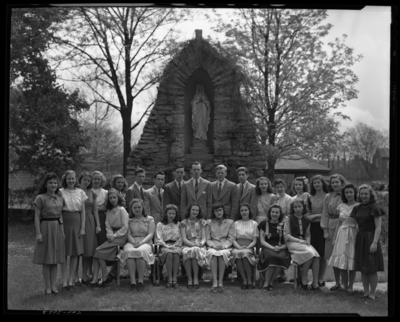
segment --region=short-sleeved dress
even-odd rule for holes
[[[203,237],[202,234],[202,228],[206,227],[207,223],[204,219],[198,219],[192,220],[186,219],[181,222],[181,229],[184,228],[184,232],[188,241],[193,242],[197,241],[196,240],[200,243]],[[197,262],[200,267],[206,267],[206,247],[204,246],[201,247],[197,246],[188,246],[184,245],[182,249],[182,255],[183,259],[182,260],[185,264],[186,260],[195,258]]]
[[[324,232],[320,225],[321,218],[314,218],[311,222],[310,230],[311,238],[310,242],[312,246],[316,249],[320,256],[320,257],[324,257],[325,249],[325,243]],[[318,214],[322,214],[324,202],[324,196],[322,197],[309,195],[307,202],[309,210],[312,215]]]
[[[227,267],[229,264],[229,259],[232,249],[232,243],[234,236],[234,224],[233,220],[229,219],[224,219],[220,220],[214,219],[208,219],[207,222],[206,231],[207,245],[211,244],[217,246],[223,245],[224,249],[218,250],[208,247],[206,254],[206,261],[208,266],[210,267],[211,260],[213,256],[222,256],[225,264]]]
[[[148,266],[154,264],[154,255],[152,251],[151,240],[148,243],[144,244],[137,248],[136,248],[128,241],[125,245],[123,250],[118,257],[121,261],[121,265],[124,269],[126,262],[126,260],[130,258],[142,258],[146,262]],[[149,233],[150,223],[154,223],[154,219],[150,216],[146,216],[148,217],[134,218],[129,219],[129,229],[128,234],[131,235],[135,242],[142,242]]]
[[[354,260],[355,258],[355,243],[357,231],[356,226],[356,222],[354,218],[349,217],[353,209],[357,204],[350,206],[342,202],[338,207],[340,214],[339,220],[343,222],[342,223],[338,230],[331,258],[329,260],[328,264],[334,267],[344,270],[354,270],[355,264]]]
[[[263,247],[260,256],[258,264],[258,270],[262,272],[266,270],[270,267],[281,267],[287,270],[290,265],[291,260],[291,256],[288,249],[281,249],[278,253],[271,249]],[[262,233],[266,242],[272,246],[284,245],[283,230],[283,221],[279,224],[273,224],[269,222],[264,221],[259,224],[260,234]]]
[[[301,265],[314,257],[320,257],[318,253],[312,245],[307,245],[292,241],[288,241],[290,236],[300,239],[305,240],[310,237],[310,226],[308,221],[302,215],[302,218],[299,218],[294,215],[289,216],[284,218],[284,237],[286,241],[288,249],[291,254],[292,260],[299,265]]]
[[[111,262],[115,261],[118,251],[119,246],[125,245],[126,241],[126,235],[128,228],[128,214],[123,206],[118,206],[107,211],[106,226],[107,236],[114,236],[114,241],[107,241],[101,245],[97,247],[95,253],[93,257],[96,258]]]
[[[35,208],[40,210],[40,229],[43,241],[41,243],[37,242],[36,243],[33,256],[33,263],[42,265],[61,264],[65,262],[65,248],[64,237],[61,226],[62,220],[63,197],[58,195],[52,197],[47,194],[42,194],[37,196],[34,202]]]
[[[182,241],[180,231],[180,223],[164,224],[162,222],[158,222],[156,229],[156,244],[161,246],[161,254],[159,263],[161,266],[164,265],[166,258],[169,253],[181,255],[182,251],[181,249]],[[177,246],[173,249],[163,247],[163,243],[170,245],[174,245]]]
[[[371,274],[380,271],[384,271],[384,265],[382,252],[380,242],[378,240],[376,253],[370,254],[370,247],[373,241],[375,232],[375,227],[374,216],[381,216],[385,215],[384,211],[376,204],[369,204],[366,206],[359,204],[353,208],[350,217],[355,218],[358,225],[358,231],[356,236],[355,249],[355,270],[365,274]]]
[[[64,204],[62,213],[63,217],[65,238],[65,252],[66,256],[79,256],[83,254],[83,236],[80,236],[81,222],[81,215],[82,205],[88,198],[86,194],[83,190],[78,188],[73,189],[67,189],[61,188],[60,191],[65,201]]]
[[[98,208],[98,214],[101,231],[96,235],[97,237],[97,244],[100,245],[107,241],[106,232],[105,222],[106,220],[106,211],[100,211]],[[97,206],[101,205],[105,206],[107,201],[107,194],[108,194],[107,190],[103,189],[104,188],[101,188],[97,189],[92,189],[92,190],[97,196],[96,200]]]
[[[283,197],[280,197],[279,195],[278,205],[281,206],[283,212],[287,217],[290,213],[290,205],[292,201],[292,197],[285,193]]]
[[[89,197],[85,202],[85,212],[86,216],[85,229],[85,234],[83,240],[83,252],[82,257],[93,257],[95,251],[98,246],[97,242],[96,229],[96,225],[94,216],[93,211],[93,205],[96,201],[97,195],[90,190],[88,191]]]
[[[258,238],[259,234],[258,225],[256,221],[250,219],[245,221],[241,220],[234,222],[234,240],[241,246],[246,246],[250,244],[253,240],[253,238]],[[246,258],[252,266],[255,266],[257,263],[256,259],[254,255],[254,249],[238,249],[234,248],[231,254],[230,262],[232,266],[235,264],[236,259],[241,259]]]
[[[263,221],[268,219],[267,218],[267,214],[268,210],[270,207],[274,202],[275,195],[270,193],[263,195],[254,195],[257,197],[253,199],[256,201],[257,212],[256,217],[256,221],[258,224]]]

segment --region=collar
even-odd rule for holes
[[[217,179],[217,188],[219,184],[221,183],[221,190],[224,186],[226,181],[226,177],[222,182],[219,182]]]
[[[158,189],[155,185],[153,186],[154,190],[158,192]],[[159,190],[161,193],[163,190],[162,186]]]
[[[201,177],[199,177],[199,179],[192,178],[193,180],[193,186],[195,186],[196,182],[197,179],[198,181],[199,185],[201,181]]]
[[[142,188],[142,186],[140,186],[135,180],[134,185],[137,185],[135,186],[139,188],[139,191],[141,187]]]
[[[175,178],[174,182],[176,183],[177,187],[179,187],[179,183]],[[180,182],[181,186],[183,185],[183,180]]]
[[[244,189],[247,185],[248,182],[247,179],[245,183],[243,183],[243,187]],[[240,181],[239,183],[239,187],[241,187],[242,183]]]

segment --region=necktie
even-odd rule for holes
[[[141,187],[140,186],[140,191],[142,200],[144,200],[143,188]]]
[[[160,191],[160,189],[158,189],[158,197],[160,201],[160,203],[162,203],[162,199]]]
[[[198,185],[198,181],[196,178],[195,187],[195,195],[197,196],[198,191],[199,189]]]
[[[241,183],[240,197],[241,198],[243,194],[243,189],[244,185],[242,184]]]
[[[222,184],[223,183],[219,182],[218,193],[218,199],[219,197],[221,192],[221,188]]]
[[[180,192],[181,190],[181,183],[178,184],[179,190]]]

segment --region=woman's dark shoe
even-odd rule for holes
[[[81,281],[78,280],[78,282],[75,282],[74,285],[78,287],[81,287],[82,285]]]
[[[60,294],[58,293],[60,292],[52,290],[51,293],[52,294],[56,296]]]
[[[193,289],[193,284],[188,284],[187,287],[189,289]]]
[[[218,286],[217,290],[219,293],[223,293],[224,290],[222,286]]]
[[[89,280],[85,281],[86,280],[82,280],[81,283],[86,286],[90,286],[91,282],[90,284]]]
[[[300,285],[303,290],[309,291],[308,284],[303,284],[302,281],[300,281]]]
[[[93,283],[93,282],[88,283],[88,286],[92,288],[94,287],[98,287],[99,280]]]
[[[103,282],[104,284],[108,284],[114,279],[110,273],[107,277],[108,278],[104,281]]]
[[[287,276],[286,275],[284,276],[279,276],[277,279],[278,282],[281,283],[285,282],[287,280]]]
[[[325,282],[326,281],[321,281],[323,282],[318,282],[318,286],[320,287],[324,287],[326,285]]]
[[[168,282],[166,285],[166,288],[172,288],[172,282]]]
[[[144,290],[144,286],[142,282],[138,282],[137,287],[137,291],[143,291]]]
[[[253,284],[248,284],[248,289],[253,290],[251,289],[255,289],[254,288]]]
[[[194,283],[193,288],[198,289],[199,289],[199,284],[195,284]]]
[[[244,290],[248,289],[248,285],[243,283],[241,287],[242,290]]]
[[[67,285],[65,286],[63,286],[62,289],[64,291],[69,291],[70,289],[71,288]]]
[[[315,287],[312,285],[311,284],[310,290],[313,291],[321,291],[319,287]]]
[[[135,284],[131,284],[130,286],[130,290],[136,290],[137,289],[137,285]]]
[[[274,290],[273,285],[269,284],[271,285],[268,285],[268,291],[273,291]]]
[[[217,293],[218,291],[218,287],[214,286],[212,286],[210,291],[214,293]]]
[[[335,285],[329,289],[332,291],[335,291],[340,289],[340,285]]]
[[[172,282],[172,287],[175,288],[175,289],[179,287],[179,284],[175,281],[176,282]]]
[[[268,285],[264,285],[262,289],[264,291],[269,291],[269,286]]]

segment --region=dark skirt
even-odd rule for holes
[[[316,250],[322,259],[323,258],[325,254],[325,243],[324,232],[320,225],[320,222],[311,222],[310,231],[311,238],[310,243]]]
[[[65,239],[65,256],[80,256],[83,252],[83,236],[80,236],[81,218],[80,212],[76,212],[62,211]]]
[[[101,231],[97,234],[97,245],[101,245],[107,241],[106,232],[106,228],[105,224],[106,218],[106,213],[102,211],[98,211],[98,214]]]
[[[40,230],[42,235],[43,241],[42,243],[36,242],[33,258],[33,263],[42,265],[61,264],[65,262],[65,245],[61,227],[59,221],[42,221],[40,224]]]
[[[107,241],[98,247],[96,249],[95,253],[92,257],[96,258],[111,262],[115,262],[119,249],[119,247],[123,247],[126,243],[127,239],[126,235],[123,236],[115,238],[112,242],[108,241]],[[112,228],[114,233],[120,229],[121,228]],[[107,262],[107,265],[112,264]]]
[[[364,274],[371,274],[375,273],[379,271],[384,271],[384,264],[382,252],[380,243],[378,240],[377,247],[377,251],[373,254],[370,253],[370,247],[373,241],[374,237],[374,231],[361,232],[359,231],[356,236],[355,249],[355,271],[360,271]]]
[[[86,216],[85,230],[85,234],[83,240],[83,252],[82,256],[85,257],[93,257],[95,251],[98,246],[97,241],[96,230],[96,226],[94,216],[92,213],[87,213]]]
[[[291,260],[291,256],[288,250],[284,249],[277,253],[273,250],[266,248],[262,248],[260,255],[259,261],[257,267],[258,271],[263,271],[267,270],[270,266],[281,267],[287,270],[290,265]]]

